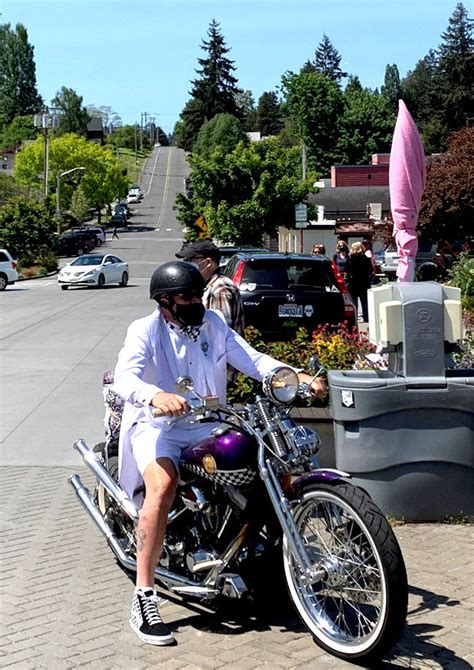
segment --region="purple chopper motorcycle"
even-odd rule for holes
[[[179,487],[169,516],[163,553],[154,574],[157,582],[169,591],[208,603],[222,596],[235,599],[251,597],[256,593],[257,564],[267,560],[272,569],[264,573],[270,579],[285,580],[292,603],[317,644],[339,658],[370,667],[393,647],[401,636],[406,619],[408,592],[405,564],[397,541],[388,521],[365,492],[351,484],[348,474],[332,469],[320,469],[317,459],[321,439],[313,429],[295,423],[289,412],[297,396],[309,397],[309,391],[292,370],[282,365],[263,380],[263,392],[252,403],[239,407],[219,404],[218,398],[198,396],[189,377],[180,377],[176,382],[177,392],[185,395],[190,408],[188,422],[216,421],[212,436],[186,448],[181,455]],[[98,480],[92,495],[75,474],[69,479],[79,499],[103,534],[119,562],[128,570],[136,570],[135,527],[139,512],[141,490],[131,501],[118,483],[118,433],[123,403],[108,383],[104,384],[107,413],[105,442],[90,449],[81,438],[74,445]]]

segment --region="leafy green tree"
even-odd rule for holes
[[[42,105],[42,100],[38,93],[36,85],[36,68],[34,60],[34,48],[29,44],[27,31],[23,24],[17,24],[14,31],[9,24],[2,24],[0,28],[0,126],[9,125],[16,116],[22,116],[39,111]]]
[[[276,138],[269,139],[246,146],[241,142],[232,153],[226,153],[221,149],[216,149],[210,158],[206,159],[194,154],[190,157],[193,189],[192,200],[178,193],[176,205],[179,220],[185,225],[191,227],[198,215],[204,215],[211,236],[225,242],[251,245],[260,244],[264,233],[274,235],[279,225],[292,225],[294,218],[294,205],[307,197],[311,179],[302,184],[300,176],[300,152],[298,147],[287,149],[282,148]]]
[[[33,117],[31,116],[16,116],[11,123],[3,127],[0,131],[0,147],[14,146],[18,147],[23,141],[37,138],[38,132],[33,123]]]
[[[307,148],[309,165],[319,172],[326,173],[338,157],[336,147],[339,134],[339,125],[344,106],[343,94],[337,83],[321,73],[296,74],[290,73],[285,74],[282,79],[282,85],[286,98],[286,105],[287,111],[293,122],[300,139],[304,142]]]
[[[45,205],[26,198],[17,198],[16,200],[5,205],[0,211],[0,246],[7,248],[14,257],[19,257],[21,261],[27,264],[35,261],[37,257],[48,252],[54,245],[56,226],[51,208]]]
[[[386,99],[382,96],[376,95],[367,89],[346,89],[344,96],[344,111],[340,120],[340,132],[337,146],[340,156],[340,162],[348,164],[365,164],[370,163],[372,154],[379,152],[389,152],[393,133],[394,121],[394,116],[388,106]]]
[[[320,73],[327,77],[334,82],[339,83],[341,79],[347,76],[347,73],[342,71],[340,67],[341,56],[332,44],[328,36],[324,34],[323,38],[315,52],[314,64],[316,72]]]
[[[78,167],[85,167],[81,183],[86,200],[99,210],[109,204],[114,198],[123,196],[127,191],[127,178],[123,175],[122,168],[110,148],[101,146],[87,141],[83,138],[73,134],[68,134],[51,139],[49,151],[49,179],[51,191],[55,189],[57,174]],[[35,142],[25,147],[17,156],[15,168],[15,176],[20,184],[34,186],[39,184],[39,174],[44,170],[44,142],[39,137]],[[69,184],[67,179],[61,181],[61,209],[65,211],[69,207],[74,189],[74,184]]]
[[[158,126],[156,130],[156,134],[157,140],[160,144],[162,146],[169,146],[169,139],[168,135],[164,132],[162,128]]]
[[[221,33],[217,22],[213,19],[207,32],[209,39],[202,41],[201,49],[206,52],[206,57],[198,59],[200,69],[196,71],[200,77],[192,81],[191,99],[185,106],[181,113],[182,128],[177,138],[184,149],[191,149],[202,124],[219,113],[228,113],[240,118],[242,115],[235,98],[239,92],[237,85],[237,80],[233,73],[236,69],[232,61],[226,55],[231,50],[226,47],[224,38]]]
[[[76,93],[73,89],[62,86],[52,101],[52,106],[56,108],[60,111],[59,124],[59,134],[72,133],[76,133],[80,135],[85,135],[87,123],[89,122],[90,116],[87,110],[82,104],[83,98]]]
[[[442,93],[444,117],[447,130],[455,130],[465,126],[468,119],[474,117],[474,38],[472,30],[472,20],[469,19],[467,11],[462,3],[458,3],[450,19],[446,32],[442,34],[443,41],[438,50],[438,72]]]
[[[448,139],[448,148],[446,152],[430,159],[427,169],[427,182],[422,201],[418,222],[418,227],[424,237],[434,242],[440,239],[464,239],[472,235],[472,222],[474,218],[474,173],[472,167],[474,163],[474,127],[469,127],[452,133]]]
[[[135,125],[124,125],[113,130],[111,134],[106,136],[106,143],[112,145],[117,148],[125,148],[133,150],[137,146],[139,145],[139,128]]]
[[[84,192],[82,185],[80,184],[74,191],[71,198],[71,202],[69,210],[72,215],[78,222],[82,223],[88,216],[90,207]]]
[[[277,135],[283,128],[284,124],[282,116],[281,106],[276,93],[272,91],[270,92],[265,92],[259,97],[256,115],[257,130],[264,136]]]
[[[242,122],[235,117],[229,114],[217,114],[213,119],[208,122],[204,123],[199,132],[198,137],[193,147],[193,151],[204,158],[209,158],[215,148],[219,147],[226,153],[232,152],[240,141],[246,143],[247,139],[242,127]]]
[[[384,84],[381,88],[381,95],[386,99],[388,106],[393,112],[395,114],[398,109],[398,102],[401,97],[401,85],[399,72],[396,64],[387,64],[385,72]]]

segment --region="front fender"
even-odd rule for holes
[[[329,468],[320,468],[309,473],[302,475],[293,481],[286,492],[288,497],[291,499],[299,496],[303,488],[310,483],[330,483],[351,478],[351,475],[343,471]]]

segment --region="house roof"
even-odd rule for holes
[[[86,127],[88,132],[102,132],[103,130],[103,126],[101,117],[91,117],[90,121],[87,123]]]
[[[390,209],[389,196],[389,186],[357,187],[334,187],[326,186],[317,193],[313,193],[308,196],[308,202],[316,206],[323,205],[325,209],[324,216],[329,219],[352,218],[367,214],[367,207],[369,203],[381,203],[383,212],[388,212]]]

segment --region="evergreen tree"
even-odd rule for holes
[[[256,111],[254,98],[251,90],[239,90],[235,97],[238,109],[241,109],[243,129],[247,132],[255,131],[258,129],[256,125]]]
[[[442,92],[444,117],[447,130],[454,130],[465,126],[468,119],[474,117],[474,39],[472,29],[472,21],[468,16],[467,10],[462,3],[458,3],[450,19],[446,32],[442,34],[443,41],[438,50],[438,74],[440,87]]]
[[[282,129],[284,125],[281,112],[281,107],[276,93],[272,91],[270,92],[264,92],[259,98],[257,110],[257,128],[260,132],[262,136],[269,136],[278,134]]]
[[[395,113],[398,111],[398,102],[401,96],[401,85],[399,71],[396,64],[391,65],[387,64],[385,74],[384,83],[381,88],[381,94],[386,100],[389,108]]]
[[[341,79],[347,76],[347,73],[342,71],[340,67],[341,57],[338,52],[332,44],[328,37],[324,33],[323,38],[315,52],[315,58],[314,60],[315,70],[326,76],[333,81],[339,83]]]
[[[182,125],[179,138],[180,145],[189,150],[197,137],[200,128],[204,122],[210,120],[218,113],[228,113],[241,119],[242,113],[237,104],[236,97],[239,92],[236,77],[232,74],[236,69],[233,63],[226,55],[231,50],[226,47],[224,38],[219,29],[219,24],[213,19],[207,32],[209,39],[202,41],[201,47],[208,57],[198,59],[200,69],[196,71],[200,77],[192,81],[191,98],[181,113]]]
[[[69,133],[75,133],[81,135],[85,135],[86,131],[86,126],[90,119],[90,115],[82,104],[83,98],[77,94],[74,90],[63,86],[52,101],[52,106],[60,110],[59,130],[60,134]]]
[[[363,89],[362,85],[358,76],[356,75],[349,75],[348,83],[347,84],[345,90],[345,94],[357,91],[362,91]]]
[[[11,29],[10,24],[0,25],[0,126],[11,123],[16,116],[24,116],[39,111],[42,105],[42,100],[38,93],[36,85],[36,68],[34,60],[34,48],[29,44],[27,30],[22,24],[17,24],[15,30]]]

